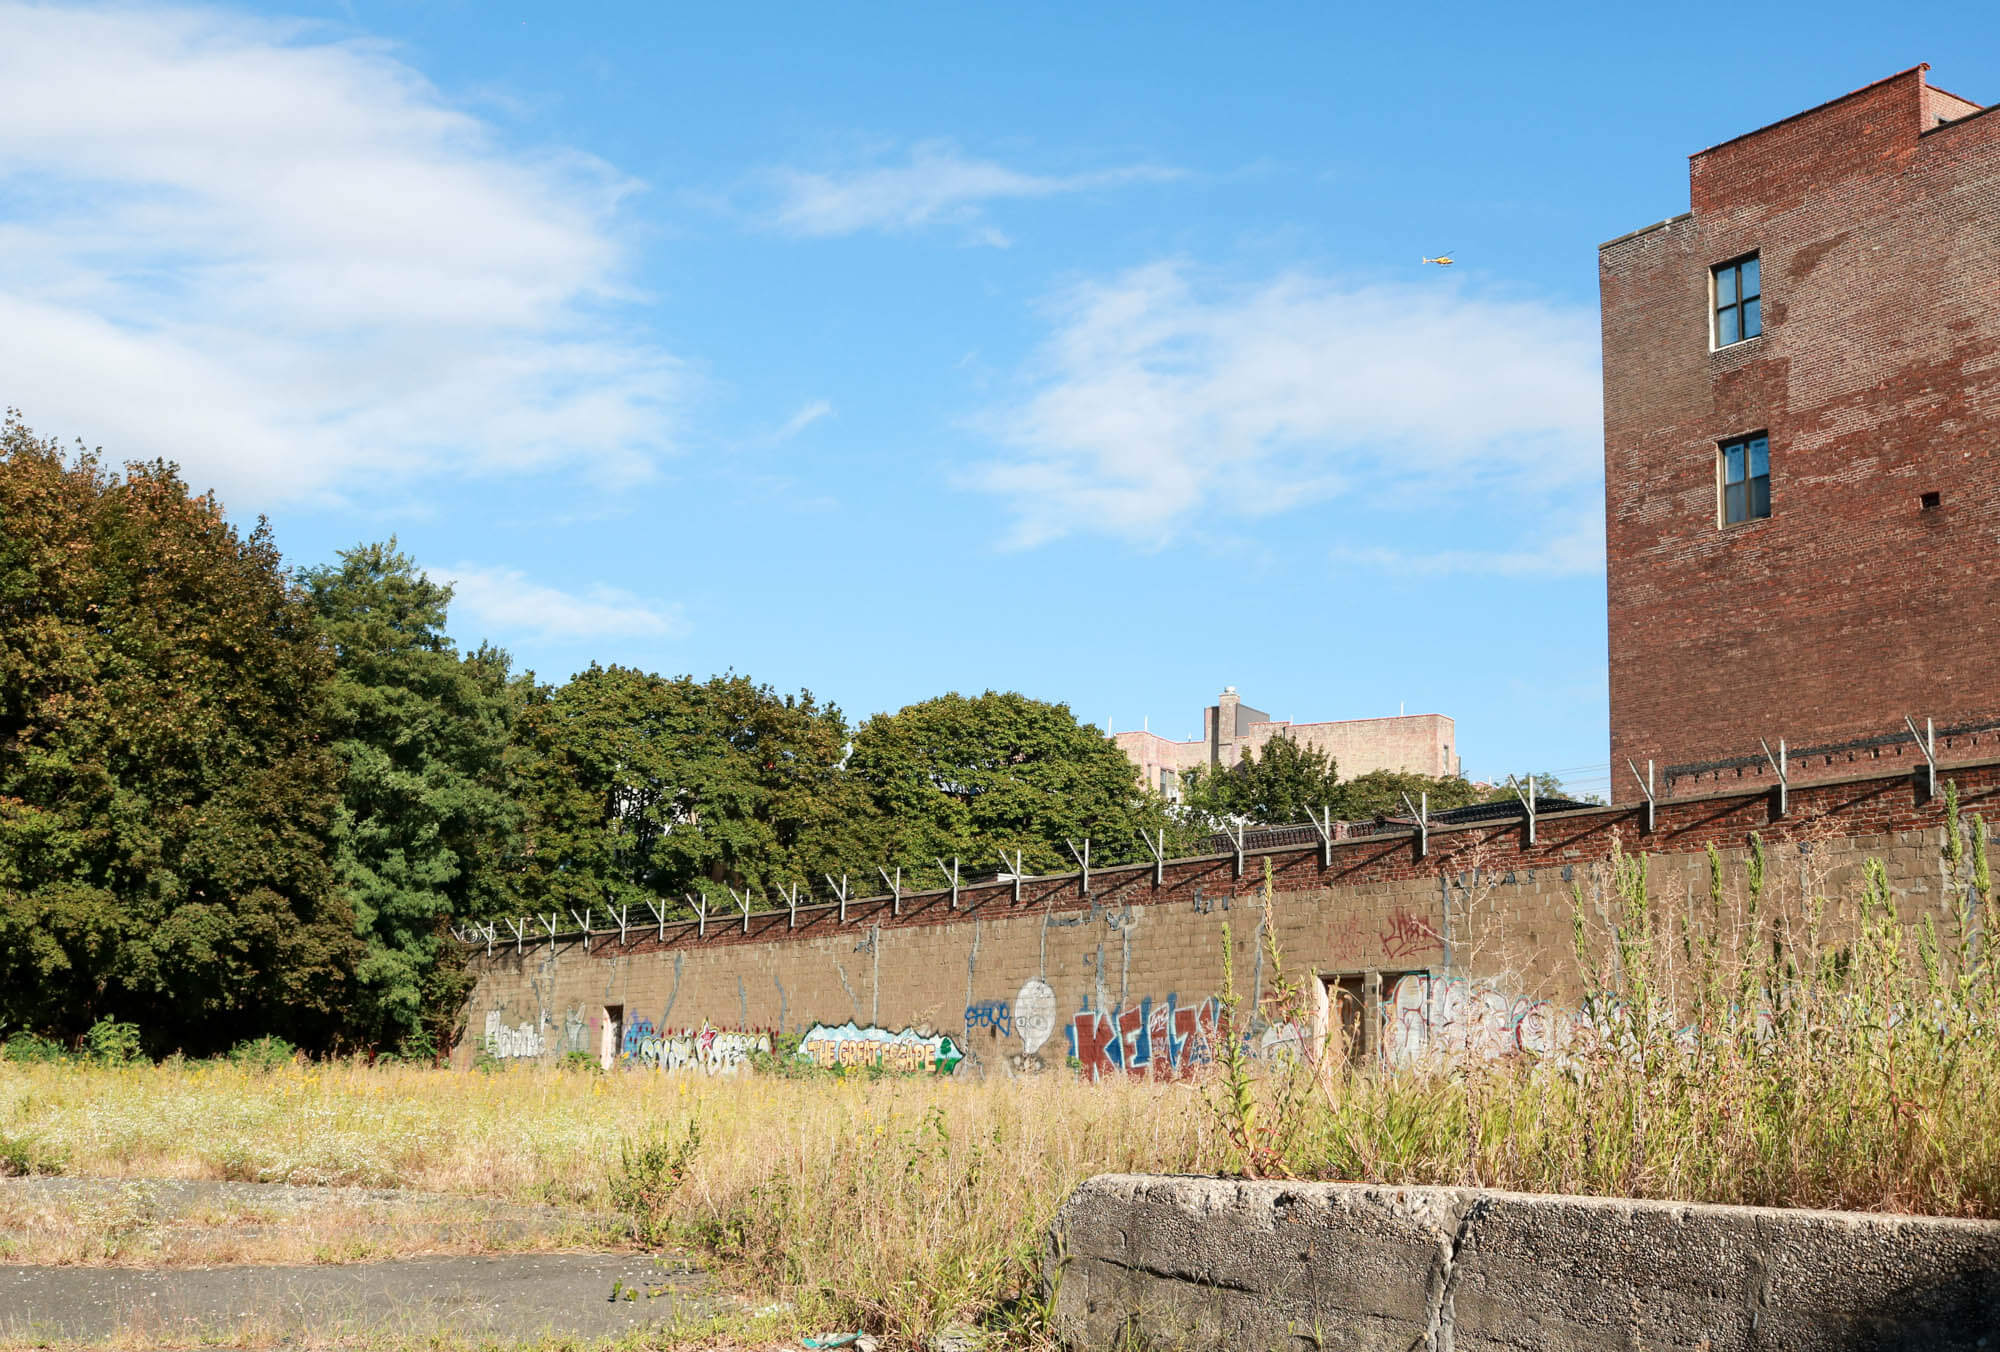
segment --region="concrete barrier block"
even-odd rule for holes
[[[1075,1346],[1452,1352],[1670,1349],[1859,1352],[1863,1349],[2000,1349],[2000,1224],[1915,1217],[1528,1195],[1476,1190],[1112,1175],[1089,1180],[1068,1200],[1052,1228],[1048,1269],[1060,1332]]]

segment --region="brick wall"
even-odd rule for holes
[[[1614,799],[1637,795],[1625,760],[1675,765],[1757,753],[1759,738],[1799,747],[1893,733],[1906,715],[1968,725],[2000,714],[2000,483],[1994,460],[2000,400],[2000,117],[1928,86],[1921,67],[1691,158],[1691,213],[1604,246],[1600,255],[1604,363],[1610,682]],[[1772,516],[1761,521],[1719,526],[1716,447],[1724,437],[1769,431]],[[1710,351],[1709,266],[1755,250],[1763,267],[1763,336]],[[1794,777],[1854,772],[1852,757],[1795,763]],[[1923,493],[1941,495],[1935,511],[1920,508]]]
[[[1242,993],[1254,1000],[1267,978],[1255,945],[1265,862],[1272,868],[1279,939],[1293,975],[1352,981],[1369,996],[1370,1047],[1391,1054],[1431,1018],[1459,1017],[1472,999],[1498,1040],[1538,1035],[1546,1010],[1574,1007],[1585,983],[1572,958],[1572,883],[1585,882],[1614,845],[1647,852],[1658,896],[1706,886],[1709,844],[1735,866],[1755,831],[1777,852],[1807,839],[1832,888],[1847,884],[1868,856],[1884,858],[1901,902],[1912,917],[1947,905],[1936,865],[1943,809],[1908,774],[1824,783],[1793,792],[1786,817],[1774,820],[1772,795],[1756,790],[1661,803],[1650,834],[1635,807],[1604,807],[1543,818],[1531,845],[1519,823],[1432,831],[1426,856],[1405,836],[1249,855],[1239,876],[1233,855],[1173,862],[1092,872],[1088,895],[1078,875],[1028,880],[963,889],[956,911],[944,892],[851,903],[844,923],[833,906],[763,915],[711,918],[703,935],[692,922],[557,937],[476,945],[462,1065],[483,1045],[508,1057],[547,1060],[608,1045],[654,1065],[661,1042],[699,1028],[800,1033],[816,1025],[948,1036],[965,1059],[958,1072],[1007,1074],[1064,1067],[1073,1053],[1087,1072],[1167,1074],[1188,1068],[1218,990],[1223,926],[1234,932]],[[1951,768],[1967,810],[2000,817],[2000,761]]]

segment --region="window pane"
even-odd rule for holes
[[[1715,299],[1718,306],[1732,304],[1737,300],[1736,281],[1736,270],[1733,266],[1715,269]]]
[[[1738,324],[1739,316],[1735,306],[1719,311],[1717,316],[1718,332],[1718,346],[1728,345],[1739,341]]]
[[[1760,266],[1758,258],[1751,258],[1740,264],[1741,284],[1741,295],[1746,298],[1758,296],[1760,292]]]
[[[1759,477],[1751,480],[1749,484],[1750,496],[1750,509],[1749,514],[1751,518],[1768,518],[1770,513],[1769,477]]]
[[[1727,523],[1739,522],[1745,519],[1745,486],[1739,483],[1728,486],[1724,491],[1724,518]]]
[[[1753,298],[1745,302],[1742,308],[1743,315],[1742,329],[1744,338],[1758,336],[1761,332],[1761,301]]]
[[[1737,443],[1724,448],[1725,468],[1725,482],[1732,484],[1741,482],[1745,476],[1745,449],[1743,443]]]
[[[1769,471],[1768,446],[1768,438],[1758,437],[1753,439],[1748,443],[1749,459],[1749,473],[1751,477],[1767,476]]]

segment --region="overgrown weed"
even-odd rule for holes
[[[664,1124],[657,1124],[620,1143],[618,1164],[609,1181],[609,1197],[613,1206],[627,1219],[634,1240],[651,1248],[666,1242],[671,1233],[671,1203],[686,1180],[702,1140],[699,1122],[690,1118],[678,1134]]]
[[[1324,1091],[1308,1106],[1296,1098],[1303,1071],[1282,1061],[1261,1065],[1257,1094],[1268,1132],[1286,1137],[1286,1168],[1298,1176],[1736,1203],[2000,1217],[2000,974],[1986,916],[1991,894],[1984,822],[1961,814],[1949,784],[1936,887],[1894,896],[1883,864],[1868,858],[1836,888],[1826,837],[1806,827],[1775,847],[1752,834],[1738,866],[1711,850],[1705,881],[1656,870],[1646,856],[1615,849],[1574,884],[1574,970],[1567,1004],[1541,1006],[1542,1045],[1496,1057],[1484,1030],[1468,1025],[1455,1043],[1442,1033],[1414,1063],[1379,1069],[1325,1056],[1313,1073]],[[1289,1112],[1290,1130],[1269,1119]]]

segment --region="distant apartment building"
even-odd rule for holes
[[[1376,770],[1408,771],[1434,776],[1459,774],[1453,718],[1432,714],[1303,723],[1272,719],[1268,714],[1242,703],[1235,687],[1230,685],[1204,713],[1204,735],[1196,741],[1177,741],[1143,730],[1114,733],[1113,739],[1134,763],[1144,783],[1172,798],[1178,797],[1181,779],[1189,769],[1236,766],[1246,750],[1260,752],[1272,738],[1289,737],[1302,746],[1331,755],[1343,780]]]

